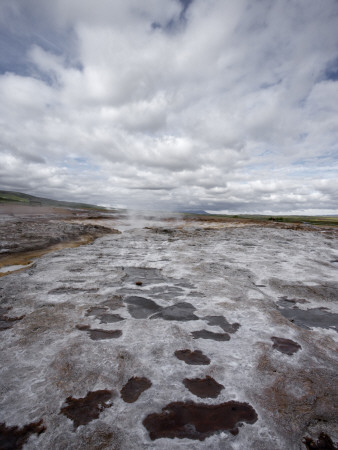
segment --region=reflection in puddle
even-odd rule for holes
[[[132,296],[125,299],[124,298],[124,302],[128,304],[128,310],[132,317],[138,319],[144,319],[155,313],[161,309],[161,307],[151,300],[143,297],[136,296]]]
[[[238,428],[244,422],[251,424],[257,422],[257,414],[250,404],[230,401],[217,405],[197,404],[193,402],[174,402],[169,404],[163,408],[161,413],[150,414],[144,419],[143,424],[147,429],[152,440],[163,438],[197,439],[203,441],[208,437],[221,431],[229,431],[235,435],[239,432]]]
[[[99,390],[94,392],[88,392],[86,397],[77,399],[70,396],[66,400],[66,406],[62,407],[60,412],[62,413],[72,420],[76,428],[81,425],[86,425],[93,420],[98,418],[100,414],[104,409],[112,406],[111,400],[113,396],[113,391],[107,390]]]
[[[136,401],[143,392],[151,387],[152,385],[151,381],[144,377],[131,377],[128,381],[123,387],[121,391],[121,396],[124,401],[128,403],[132,403]]]
[[[304,310],[299,308],[292,303],[285,299],[281,299],[283,300],[278,301],[278,309],[281,314],[293,323],[301,327],[306,329],[310,329],[313,327],[317,327],[329,329],[333,329],[338,332],[338,314],[329,312],[326,308],[315,308]]]
[[[208,376],[204,379],[197,379],[199,378],[192,379],[184,378],[183,383],[187,389],[195,395],[201,398],[217,398],[224,386],[218,383],[212,378],[212,377]]]
[[[178,303],[172,306],[166,307],[156,314],[150,317],[152,319],[156,319],[161,318],[165,320],[172,321],[185,321],[198,320],[199,318],[193,313],[196,309],[191,304],[186,302],[181,302],[183,303]]]
[[[274,342],[273,347],[274,349],[278,350],[278,351],[291,356],[292,355],[298,351],[301,347],[299,344],[289,339],[282,338],[278,337],[271,337],[272,341]]]

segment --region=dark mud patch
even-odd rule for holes
[[[128,310],[130,314],[133,318],[140,319],[144,319],[161,310],[161,307],[152,300],[143,297],[135,296],[124,298],[124,302],[128,304]]]
[[[60,412],[73,421],[74,425],[76,428],[81,425],[86,425],[93,420],[97,419],[103,410],[112,406],[113,391],[107,390],[97,390],[99,391],[89,392],[86,397],[77,399],[70,396],[66,400],[66,406],[62,407]]]
[[[207,316],[203,318],[207,323],[208,325],[213,326],[218,326],[223,329],[224,332],[229,333],[234,333],[239,329],[240,325],[239,323],[235,323],[231,324],[222,316]]]
[[[308,450],[320,450],[318,449],[327,450],[338,450],[338,446],[334,444],[332,440],[329,436],[322,432],[319,436],[318,440],[316,441],[308,437],[305,437],[303,441],[305,445]]]
[[[89,335],[92,340],[99,340],[114,339],[118,338],[122,336],[122,331],[120,330],[108,330],[96,329],[92,329],[87,325],[77,325],[76,328],[81,331],[87,331]]]
[[[177,438],[182,439],[186,438],[203,441],[208,437],[223,431],[229,431],[234,434],[238,434],[238,428],[244,422],[251,424],[255,423],[258,417],[251,405],[234,401],[231,401],[217,405],[197,404],[193,402],[174,402],[169,404],[163,408],[161,413],[150,414],[144,419],[143,424],[148,431],[151,439],[153,440],[161,438]]]
[[[210,359],[199,350],[191,351],[187,349],[183,350],[179,350],[174,352],[175,355],[178,359],[183,361],[187,364],[192,365],[209,365],[211,361]]]
[[[86,316],[93,316],[97,319],[100,320],[100,323],[113,323],[125,320],[124,318],[117,314],[111,314],[107,312],[106,308],[102,307],[95,307],[91,308],[87,311]]]
[[[297,307],[292,304],[294,303],[288,303],[284,299],[278,302],[278,309],[281,314],[293,323],[302,328],[309,329],[314,327],[318,327],[328,329],[332,329],[338,332],[338,314],[329,312],[326,308],[315,308],[304,310]]]
[[[24,426],[22,429],[16,426],[12,427],[6,427],[4,423],[0,423],[0,450],[12,450],[21,449],[31,435],[35,434],[39,435],[44,432],[46,428],[43,424],[43,420],[39,420],[41,421],[34,422]]]
[[[278,337],[271,337],[271,338],[273,342],[273,348],[279,351],[280,352],[291,356],[299,350],[301,349],[301,346],[297,343],[289,339],[282,338]]]
[[[128,381],[123,387],[121,391],[121,397],[125,402],[130,403],[136,402],[139,397],[145,390],[149,389],[152,385],[151,381],[144,377],[131,377]]]
[[[183,321],[200,320],[194,313],[195,309],[194,306],[186,302],[182,302],[172,306],[166,307],[156,314],[151,316],[151,319],[157,319],[161,318],[165,320],[172,321]]]
[[[229,334],[225,333],[216,333],[206,330],[198,330],[200,331],[195,331],[191,333],[194,339],[208,339],[216,341],[228,341],[231,339],[230,338]]]
[[[202,379],[197,378],[193,379],[184,378],[183,383],[187,389],[195,395],[201,398],[217,398],[224,386],[218,383],[211,377],[207,376],[206,378]]]

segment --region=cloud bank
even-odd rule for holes
[[[2,189],[17,190],[53,198],[84,201],[122,207],[170,210],[204,209],[209,211],[318,214],[337,213],[338,183],[338,4],[336,0],[326,0],[324,5],[316,0],[228,0],[144,0],[99,1],[79,0],[3,0],[0,5],[0,130],[0,185]]]

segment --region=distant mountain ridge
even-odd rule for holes
[[[13,191],[8,191],[0,190],[0,203],[16,203],[25,205],[36,206],[49,206],[70,208],[77,209],[95,209],[106,210],[106,208],[100,206],[89,204],[64,201],[54,200],[46,198],[34,196],[27,194],[19,192]]]

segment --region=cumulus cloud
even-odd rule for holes
[[[338,130],[336,124],[338,109],[337,69],[338,65],[337,4],[336,0],[327,0],[324,7],[315,0],[289,0],[286,7],[285,1],[213,0],[116,1],[62,0],[47,2],[40,0],[3,0],[0,6],[0,23],[3,47],[0,58],[0,150],[1,154],[0,177],[1,188],[58,198],[122,206],[180,210],[189,208],[229,212],[297,212],[336,213],[337,185]]]

